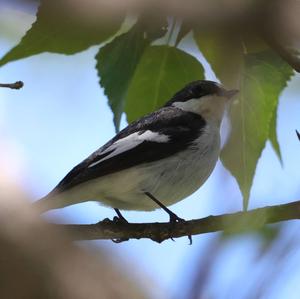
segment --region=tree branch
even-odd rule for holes
[[[57,224],[56,226],[62,228],[72,235],[75,240],[115,239],[135,239],[148,238],[160,243],[165,240],[171,238],[176,238],[184,236],[201,234],[220,231],[234,232],[247,231],[260,228],[264,225],[289,220],[300,219],[300,201],[291,202],[291,203],[255,209],[247,212],[241,212],[216,216],[211,216],[196,220],[192,220],[180,223],[118,223],[106,219],[96,224],[84,225],[63,225]]]
[[[0,83],[0,87],[3,87],[13,89],[21,89],[24,85],[25,84],[21,81],[18,81],[14,83],[8,83],[6,84]]]

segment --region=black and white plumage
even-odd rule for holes
[[[162,108],[130,124],[112,139],[71,170],[55,188],[44,198],[36,203],[42,211],[59,208],[81,202],[93,200],[116,209],[129,210],[152,210],[159,207],[145,193],[150,193],[167,206],[180,201],[197,190],[204,183],[211,173],[219,156],[220,146],[220,139],[219,128],[228,99],[234,95],[237,91],[227,91],[220,85],[214,82],[202,80],[193,82],[174,95],[172,99]]]

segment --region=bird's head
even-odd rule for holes
[[[238,93],[238,90],[226,90],[222,85],[212,81],[204,80],[198,80],[190,83],[172,97],[171,100],[166,103],[165,106],[173,106],[183,110],[199,114],[207,121],[214,122],[218,125],[220,125],[227,104],[232,97]]]

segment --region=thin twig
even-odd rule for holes
[[[280,205],[261,208],[245,212],[241,212],[216,216],[210,216],[205,218],[176,223],[118,223],[106,220],[100,222],[96,224],[84,225],[63,225],[57,224],[56,226],[65,230],[71,234],[75,240],[113,239],[137,239],[146,238],[151,239],[159,243],[167,239],[191,235],[195,235],[219,231],[236,232],[257,229],[267,224],[289,220],[300,219],[300,201],[296,201],[289,203]]]
[[[13,89],[21,89],[24,85],[25,84],[21,81],[18,81],[14,83],[8,83],[6,84],[0,83],[0,87],[3,87]]]

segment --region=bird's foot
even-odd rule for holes
[[[170,223],[181,223],[186,222],[185,220],[179,217],[169,209],[161,202],[149,192],[145,192],[143,193],[147,196],[163,209],[166,213],[167,212],[170,218]],[[190,246],[192,243],[192,237],[193,236],[189,235],[188,236],[190,242]],[[174,239],[172,238],[170,239],[174,241]]]
[[[125,218],[121,218],[117,216],[114,216],[113,220],[112,221],[113,223],[120,224],[128,224],[128,222]]]
[[[129,241],[129,238],[118,238],[114,239],[111,239],[112,242],[117,243],[121,243],[127,241]]]
[[[113,223],[118,225],[127,224],[128,224],[128,222],[123,216],[118,209],[115,209],[116,212],[118,216],[114,216],[113,220],[108,219],[110,218],[106,218],[101,222],[106,223]],[[116,238],[114,239],[110,239],[115,243],[119,243],[124,242],[129,240],[129,238]]]
[[[184,223],[187,221],[184,219],[179,217],[174,213],[170,211],[169,215],[170,217],[170,223]],[[188,235],[189,243],[189,245],[192,245],[192,235]],[[176,241],[172,238],[171,239],[172,241]]]
[[[118,215],[113,218],[113,222],[119,225],[122,224],[120,225],[124,224],[128,224],[128,222],[122,215],[118,210],[119,213],[117,213]],[[113,239],[111,240],[115,243],[121,243],[129,240],[129,238],[115,238],[117,239]]]
[[[128,222],[125,217],[121,214],[120,210],[115,208],[116,209],[114,209],[117,215],[117,216],[114,217],[113,220],[115,223],[121,223],[125,224],[125,223],[127,224]]]
[[[186,222],[184,219],[179,217],[174,213],[169,210],[170,223],[179,223]]]

